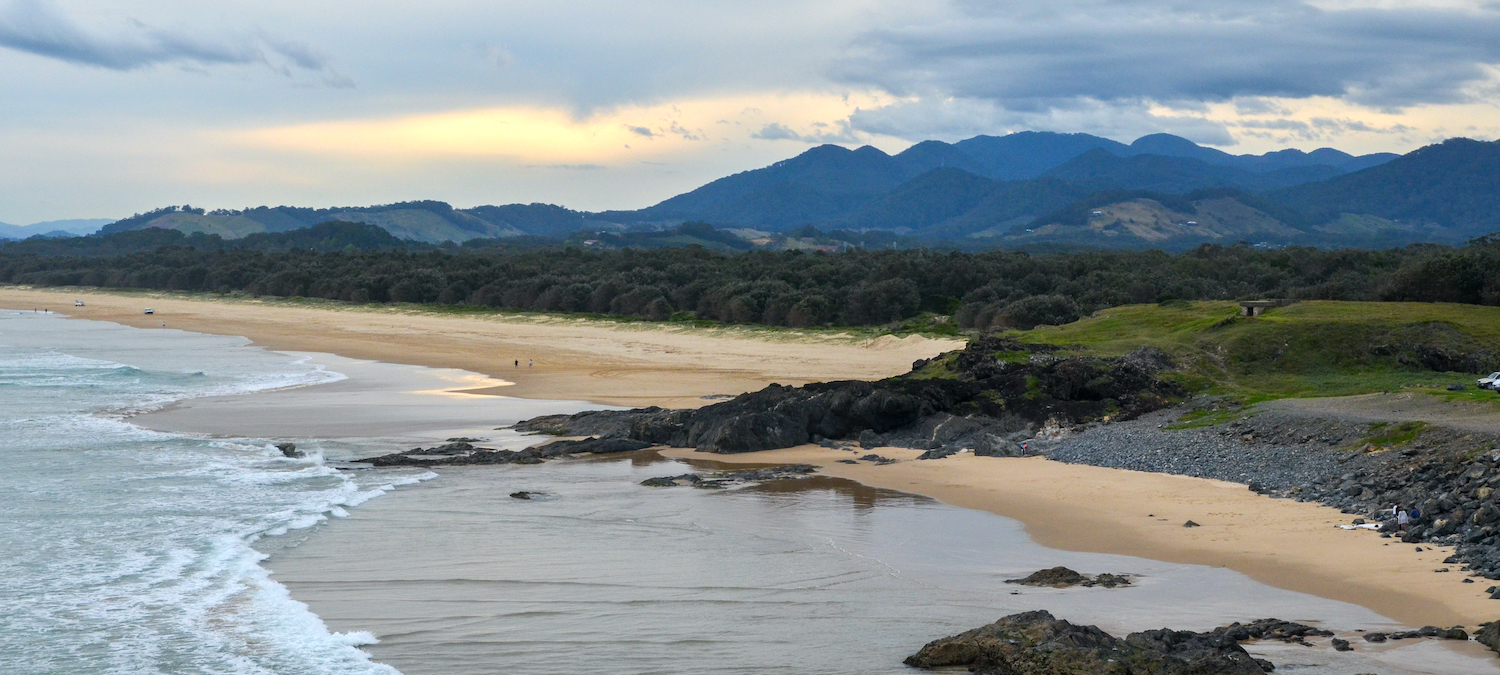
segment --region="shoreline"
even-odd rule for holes
[[[1334,528],[1352,517],[1330,507],[1258,495],[1239,483],[1177,475],[1064,463],[1040,457],[1006,458],[961,454],[937,460],[915,460],[922,451],[885,447],[849,452],[811,444],[788,449],[724,455],[679,448],[660,451],[663,456],[692,462],[705,461],[723,465],[812,464],[825,475],[853,480],[868,486],[926,496],[954,506],[985,511],[1020,521],[1034,541],[1050,548],[1082,552],[1119,554],[1171,562],[1229,568],[1268,585],[1362,606],[1413,627],[1465,625],[1471,632],[1500,613],[1500,604],[1478,593],[1488,584],[1463,584],[1461,574],[1433,574],[1453,548],[1422,545],[1423,551],[1365,530],[1346,531]],[[891,464],[839,463],[870,452],[899,461]],[[1201,527],[1183,527],[1188,519],[1200,523]]]
[[[255,345],[278,351],[331,353],[349,358],[474,372],[508,383],[469,391],[546,400],[582,400],[614,406],[691,408],[776,383],[791,385],[842,379],[878,379],[908,372],[911,362],[963,347],[963,341],[891,336],[867,339],[847,334],[789,330],[765,330],[729,326],[708,328],[652,323],[620,323],[539,315],[480,314],[448,315],[399,307],[328,306],[310,307],[245,299],[183,298],[161,293],[114,294],[91,289],[29,289],[0,286],[0,307],[43,308],[73,318],[108,321],[144,329],[161,328],[246,337]],[[146,306],[155,309],[153,316],[141,313]],[[84,300],[85,307],[73,307],[74,299]]]
[[[1037,542],[1053,548],[1123,554],[1160,560],[1228,567],[1275,586],[1357,604],[1411,624],[1476,625],[1500,612],[1478,593],[1485,585],[1460,584],[1461,574],[1432,574],[1452,549],[1443,547],[1417,554],[1408,546],[1365,532],[1345,532],[1331,527],[1351,517],[1334,509],[1253,494],[1241,484],[1030,459],[956,457],[883,466],[838,464],[849,453],[806,446],[794,449],[737,455],[689,453],[683,457],[730,464],[802,462],[823,465],[827,475],[935,498],[953,505],[990,512],[1020,520]],[[886,350],[829,341],[767,343],[741,337],[687,335],[686,352],[665,351],[683,335],[658,328],[637,330],[575,322],[554,324],[285,307],[251,303],[150,299],[160,313],[149,318],[136,314],[141,297],[0,289],[0,305],[25,306],[36,300],[62,301],[80,295],[90,302],[89,313],[64,311],[72,316],[149,327],[168,321],[168,328],[241,335],[278,351],[314,351],[380,361],[462,369],[504,379],[506,361],[491,353],[465,353],[498,344],[581,359],[570,368],[545,369],[497,392],[521,398],[572,398],[634,406],[648,404],[704,405],[703,392],[735,393],[773,381],[795,383],[799,380],[770,373],[781,363],[795,363],[804,378],[855,379],[874,369],[904,372],[911,352],[939,350],[936,340],[884,346]],[[902,448],[873,451],[907,461],[920,453]],[[707,360],[714,368],[690,378],[683,374]],[[1191,517],[1205,526],[1188,530],[1180,524]],[[733,346],[727,354],[713,354],[709,346]],[[586,345],[613,345],[591,356]],[[549,397],[548,392],[574,391],[582,395]],[[462,367],[467,363],[486,364],[487,371]],[[544,342],[550,339],[569,341],[565,348]],[[779,352],[792,354],[780,360],[767,357]]]

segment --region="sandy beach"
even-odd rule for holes
[[[901,461],[886,465],[837,463],[857,455],[813,445],[788,449],[735,455],[706,454],[682,449],[665,451],[666,456],[724,464],[808,463],[820,466],[823,473],[878,487],[927,495],[953,505],[987,511],[1020,520],[1037,543],[1066,550],[1115,553],[1161,560],[1230,568],[1267,584],[1364,606],[1410,625],[1470,626],[1495,619],[1498,603],[1480,592],[1491,583],[1464,583],[1457,566],[1441,563],[1453,552],[1451,547],[1414,547],[1367,530],[1340,530],[1352,517],[1327,507],[1258,495],[1232,482],[1068,464],[1037,458],[991,458],[962,454],[939,460],[914,461],[920,450],[882,448],[868,451]],[[1183,527],[1189,519],[1202,527]],[[1433,573],[1446,566],[1454,572]]]
[[[840,379],[876,379],[908,372],[913,361],[963,347],[961,341],[884,337],[872,340],[836,333],[746,328],[713,329],[529,315],[481,314],[442,314],[409,307],[352,306],[334,303],[303,304],[235,299],[188,298],[163,294],[112,294],[71,290],[2,288],[0,306],[18,309],[47,309],[80,318],[109,321],[142,328],[166,328],[250,338],[255,344],[282,351],[325,352],[352,358],[471,371],[503,382],[476,385],[476,391],[528,398],[589,401],[618,406],[697,407],[713,401],[704,397],[758,390],[771,383],[792,385]]]
[[[963,455],[936,461],[913,461],[916,451],[886,448],[876,452],[904,461],[886,466],[838,464],[848,453],[814,446],[746,455],[703,455],[676,449],[670,456],[730,464],[806,462],[822,466],[827,474],[875,486],[933,497],[951,505],[988,511],[1020,520],[1039,544],[1068,550],[1112,553],[1228,568],[1270,585],[1357,604],[1413,626],[1461,624],[1473,628],[1500,615],[1500,605],[1482,596],[1487,583],[1462,584],[1462,572],[1434,573],[1452,551],[1439,547],[1424,551],[1368,532],[1335,529],[1351,517],[1331,508],[1256,495],[1235,483],[1062,464],[1041,459],[995,459]],[[757,389],[767,383],[882,377],[906,371],[911,361],[960,346],[952,341],[883,338],[873,342],[841,337],[780,332],[761,334],[541,318],[454,316],[358,309],[341,310],[266,303],[59,291],[2,290],[0,307],[47,307],[83,318],[242,336],[273,349],[330,352],[346,357],[474,371],[515,384],[486,389],[518,397],[584,400],[617,405],[703,405],[707,396]],[[88,306],[74,311],[72,299],[84,299]],[[157,309],[153,317],[140,314],[144,305]],[[1183,528],[1189,518],[1203,527]]]

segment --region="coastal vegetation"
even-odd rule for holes
[[[1137,304],[1283,298],[1307,300],[1437,302],[1500,306],[1500,239],[1485,236],[1460,247],[1421,245],[1381,250],[1261,249],[1246,245],[1205,245],[1177,255],[1156,251],[1092,251],[1039,255],[1008,251],[978,253],[889,250],[716,252],[700,245],[599,250],[519,238],[491,240],[489,245],[411,246],[375,225],[334,222],[292,231],[255,234],[237,240],[151,228],[85,238],[22,241],[0,245],[0,283],[250,294],[256,296],[320,298],[355,303],[406,303],[491,310],[585,313],[661,321],[698,321],[792,327],[877,326],[893,330],[983,333],[1069,323],[1113,307]],[[690,224],[679,227],[675,236],[709,242],[723,232]],[[1213,311],[1219,334],[1238,335],[1227,304]],[[1284,365],[1285,356],[1267,353],[1256,358]]]

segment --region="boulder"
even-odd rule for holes
[[[1006,583],[1035,586],[1042,586],[1063,587],[1075,585],[1088,581],[1088,577],[1064,566],[1059,566],[1037,571],[1026,577],[1006,580]]]
[[[1094,626],[1081,626],[1057,619],[1047,611],[1039,610],[1006,616],[993,624],[931,642],[904,661],[909,666],[925,669],[965,667],[980,675],[1186,675],[1190,673],[1259,674],[1267,672],[1270,664],[1254,659],[1232,640],[1219,635],[1164,629],[1132,634],[1121,640]]]
[[[297,447],[294,443],[288,442],[275,444],[275,446],[286,458],[301,458],[305,457],[305,453],[297,449]]]
[[[1110,588],[1131,585],[1127,576],[1104,573],[1091,577],[1062,566],[1051,568],[1037,571],[1024,578],[1006,580],[1006,583],[1034,586],[1048,586],[1056,588],[1062,588],[1077,585],[1088,587],[1100,586]]]
[[[1474,640],[1484,645],[1493,651],[1500,652],[1500,621],[1483,623],[1480,628],[1473,636]]]

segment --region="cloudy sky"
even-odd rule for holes
[[[459,206],[541,201],[582,209],[639,208],[724,175],[786,158],[818,143],[871,144],[893,153],[916,141],[1037,130],[1089,132],[1127,142],[1146,133],[1170,132],[1235,153],[1331,146],[1352,152],[1405,151],[1451,136],[1500,137],[1500,4],[1486,0],[1221,0],[1071,0],[1029,1],[932,0],[590,1],[439,0],[390,2],[0,0],[0,221],[14,223],[77,217],[118,217],[168,204],[234,208],[267,204],[334,206],[439,198]]]

